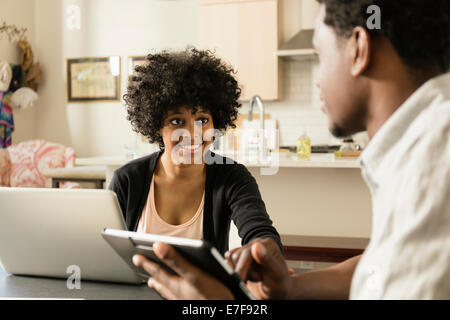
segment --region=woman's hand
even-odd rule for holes
[[[155,254],[168,266],[179,275],[174,275],[167,271],[162,267],[141,255],[135,255],[132,262],[138,267],[142,268],[152,276],[148,281],[148,286],[156,290],[166,299],[187,299],[191,300],[204,299],[212,299],[229,300],[234,298],[230,291],[220,282],[188,262],[170,245],[163,243],[155,243],[153,246]]]
[[[258,299],[287,299],[293,286],[293,280],[291,276],[293,270],[288,268],[284,258],[276,242],[270,238],[256,239],[242,247],[231,250],[225,254],[228,264],[238,273],[242,280],[246,282],[249,289]]]

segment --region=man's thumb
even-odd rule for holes
[[[263,244],[256,242],[258,243],[253,244],[251,249],[251,253],[253,258],[257,263],[261,265],[261,264],[264,265],[270,261],[270,254],[267,249]]]

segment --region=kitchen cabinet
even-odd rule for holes
[[[263,100],[276,100],[280,98],[279,81],[280,74],[279,61],[276,55],[278,47],[278,0],[200,0],[199,25],[199,47],[203,49],[214,49],[216,55],[230,64],[237,72],[236,76],[242,88],[241,100],[245,101],[258,94]]]
[[[315,19],[318,13],[320,5],[318,1],[314,0],[281,0],[279,8],[279,15],[280,41],[281,45],[277,53],[278,56],[284,59],[306,60],[315,60],[314,51],[312,44],[313,30],[315,26]]]
[[[302,29],[314,29],[315,19],[319,9],[320,5],[317,0],[280,0],[278,9],[279,11],[279,27],[280,31],[279,35],[281,44],[286,42]]]

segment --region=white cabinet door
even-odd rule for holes
[[[279,67],[276,53],[278,46],[278,0],[201,0],[200,4],[199,25],[199,39],[200,47],[204,49],[214,49],[217,55],[232,65],[237,72],[237,78],[243,90],[241,100],[248,100],[257,93],[264,100],[277,100],[279,96]]]

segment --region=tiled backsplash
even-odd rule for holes
[[[282,67],[282,98],[278,101],[263,101],[265,108],[265,112],[269,113],[272,119],[277,119],[280,132],[280,145],[296,145],[297,139],[304,129],[310,138],[312,144],[339,144],[340,140],[334,138],[328,131],[328,121],[326,116],[320,109],[320,95],[319,90],[314,84],[314,76],[318,62],[315,60],[283,60]],[[244,103],[241,109],[241,113],[248,113],[248,103]]]

